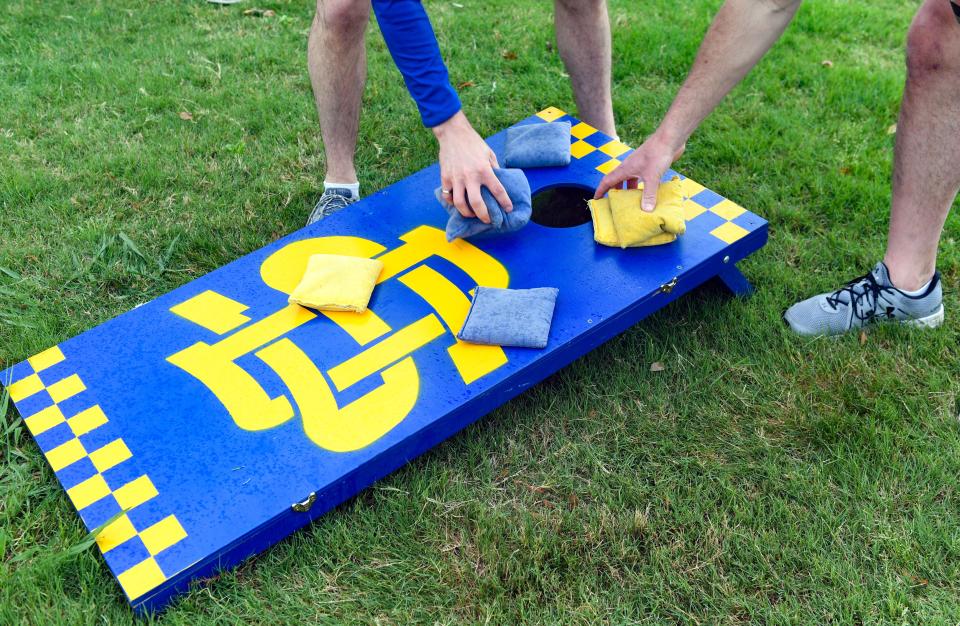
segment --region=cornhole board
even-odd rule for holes
[[[556,371],[712,277],[719,277],[737,294],[751,288],[734,264],[765,244],[767,221],[685,178],[687,232],[671,245],[623,250],[595,245],[590,222],[562,229],[533,223],[511,236],[448,244],[443,233],[446,216],[432,195],[440,176],[435,164],[314,225],[307,227],[6,370],[0,378],[88,530],[110,523],[98,534],[98,547],[134,609],[156,612],[196,580],[258,553]],[[560,288],[548,348],[537,350],[463,344],[456,339],[475,286]],[[287,303],[287,297],[315,252],[379,258],[385,266],[367,314],[317,313]],[[553,107],[519,123],[572,122],[572,162],[568,167],[527,170],[533,193],[566,184],[591,189],[631,150]],[[488,139],[495,152],[502,154],[505,132]]]

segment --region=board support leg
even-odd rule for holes
[[[729,265],[719,272],[718,277],[727,288],[736,296],[742,298],[748,297],[753,293],[754,289],[752,285],[736,265]]]

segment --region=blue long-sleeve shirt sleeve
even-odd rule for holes
[[[431,23],[420,0],[373,0],[372,6],[388,49],[403,77],[408,90],[418,107],[424,126],[433,127],[446,121],[461,109],[459,97],[452,86]]]

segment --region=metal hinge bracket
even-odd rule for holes
[[[678,282],[678,277],[675,277],[669,282],[661,285],[658,291],[659,293],[663,293],[668,294],[674,289]]]
[[[302,501],[291,504],[292,509],[296,512],[305,512],[309,511],[316,501],[317,497],[315,492],[311,492],[307,498]]]

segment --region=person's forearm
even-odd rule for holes
[[[386,44],[405,82],[409,92],[416,103],[425,126],[434,127],[448,120],[461,109],[460,101],[450,82],[432,26],[420,0],[373,0],[372,6]]]
[[[656,132],[662,141],[675,148],[680,148],[699,125],[729,92],[738,84],[779,38],[795,14],[801,0],[727,0],[716,15],[701,45],[692,69]]]

